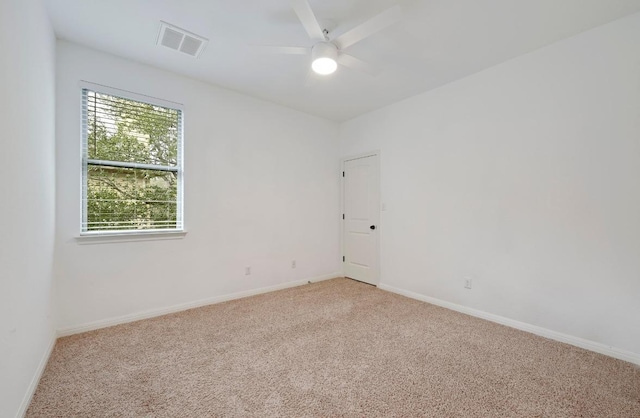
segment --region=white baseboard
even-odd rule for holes
[[[58,329],[57,336],[62,337],[112,326],[169,314],[186,310],[219,303],[242,298],[284,289],[304,285],[310,283],[327,280],[343,276],[338,271],[330,274],[312,278],[294,281],[256,289],[194,301],[163,308],[149,310],[108,319],[96,321],[87,324]]]
[[[20,418],[24,417],[34,395],[42,375],[45,369],[47,364],[56,342],[56,334],[52,333],[48,346],[45,351],[30,383],[18,410],[15,418]]]
[[[615,358],[639,365],[640,365],[640,354],[620,349],[596,342],[573,336],[515,320],[442,300],[399,288],[384,284],[380,284],[377,288],[387,291],[456,311],[472,316],[531,333],[540,336],[568,344]]]

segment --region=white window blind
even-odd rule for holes
[[[183,229],[182,208],[182,110],[152,103],[143,99],[138,100],[85,88],[82,91],[82,132],[83,136],[82,199],[83,216],[81,228],[82,233],[104,233]]]

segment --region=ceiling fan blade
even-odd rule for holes
[[[343,34],[336,38],[334,42],[340,49],[344,49],[350,46],[399,21],[402,16],[402,9],[398,6],[394,6],[368,20]]]
[[[294,10],[304,27],[310,38],[318,40],[323,40],[325,39],[323,30],[317,20],[307,0],[291,0],[291,4]]]
[[[252,45],[251,49],[257,52],[269,54],[276,54],[299,55],[306,55],[310,52],[309,48],[301,47],[274,46],[258,45]]]
[[[381,71],[377,68],[365,62],[350,55],[342,53],[338,57],[337,62],[342,65],[349,68],[370,74],[370,75],[375,76],[379,75]]]
[[[304,86],[306,88],[313,88],[319,83],[320,79],[320,77],[324,77],[317,74],[310,68],[309,69],[305,77]]]

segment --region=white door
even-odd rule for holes
[[[378,245],[380,205],[378,155],[370,155],[365,157],[344,160],[343,169],[343,255],[344,275],[350,278],[375,285],[379,282],[378,261]]]

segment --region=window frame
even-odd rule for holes
[[[184,213],[184,104],[142,94],[81,80],[80,85],[81,153],[80,194],[80,213],[79,234],[76,238],[83,243],[133,241],[152,239],[172,239],[181,238],[186,235]],[[152,105],[179,111],[177,154],[176,168],[177,176],[176,211],[176,228],[116,230],[84,230],[88,217],[87,187],[88,183],[88,147],[89,128],[87,124],[87,108],[85,104],[85,90]],[[138,165],[140,169],[144,169],[145,164],[123,163],[129,166]]]

